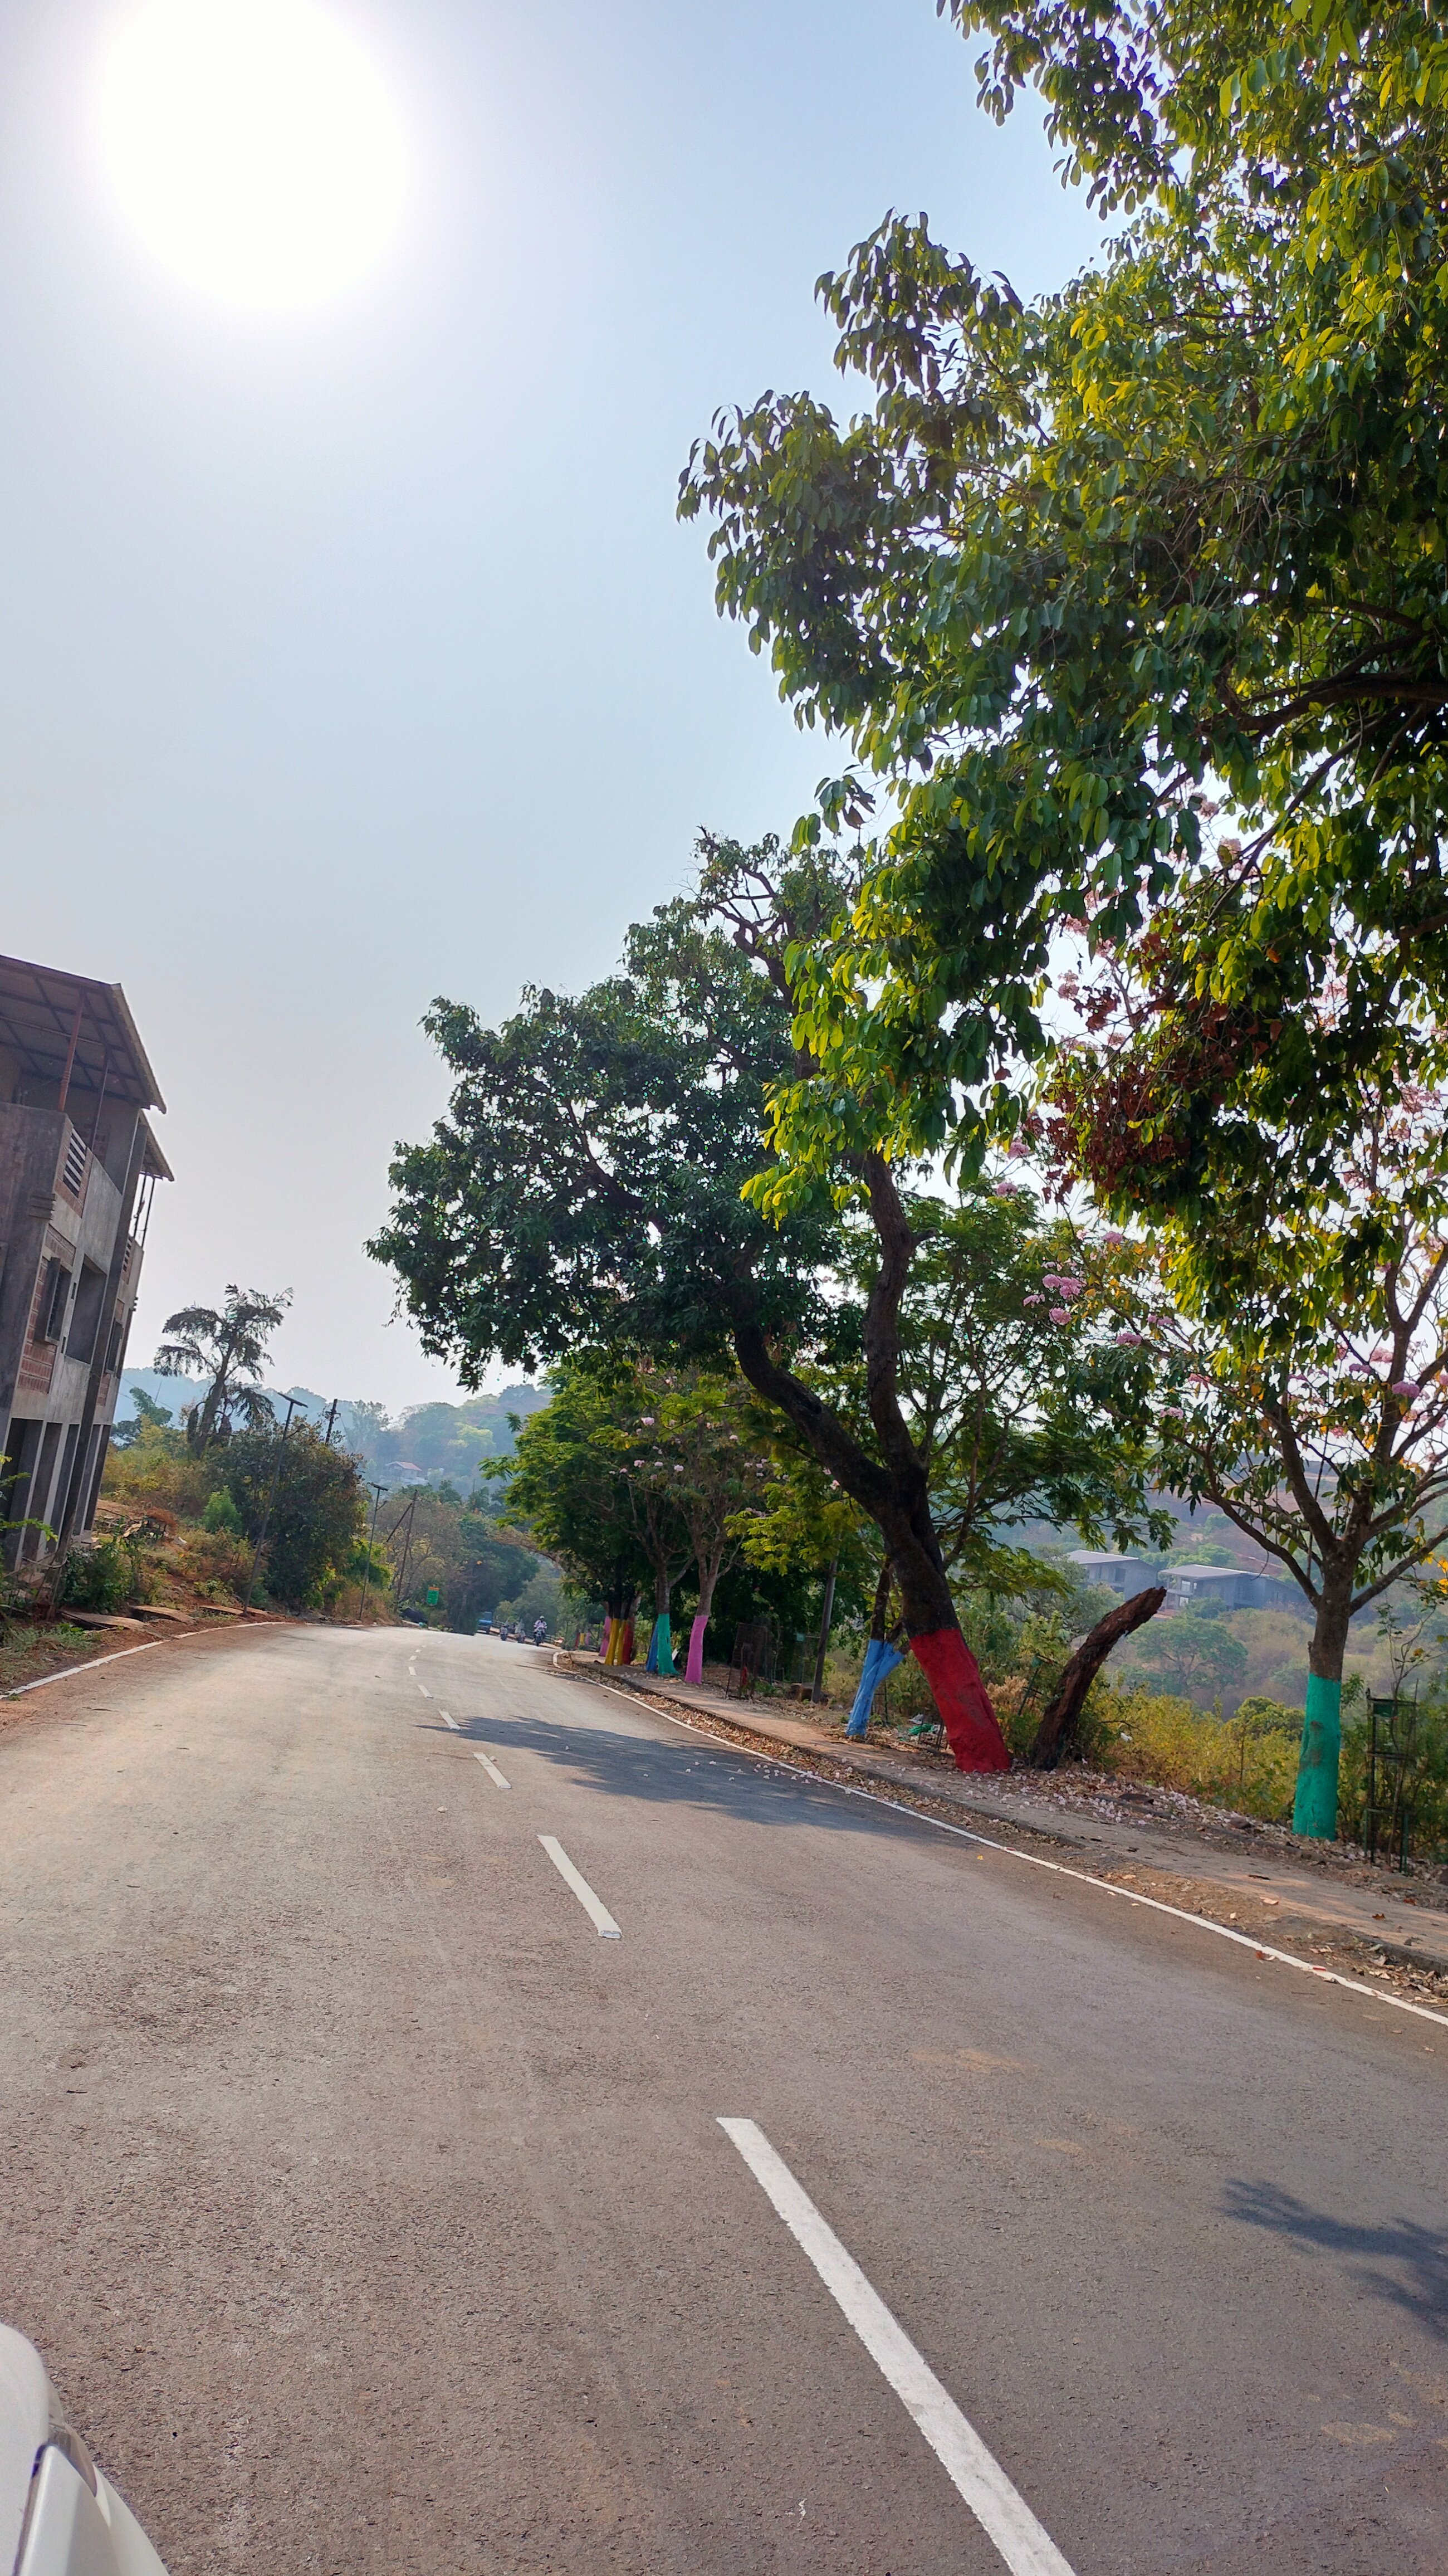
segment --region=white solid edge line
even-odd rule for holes
[[[1070,2566],[982,2440],[754,2121],[720,2116],[718,2123],[733,2143],[881,2372],[907,2409],[964,2500],[1014,2576],[1072,2576]]]
[[[593,1922],[600,1937],[621,1938],[621,1928],[569,1858],[556,1838],[550,1835],[540,1834],[538,1838],[548,1856]]]
[[[189,1642],[209,1634],[238,1632],[207,1629],[185,1631],[179,1636],[161,1636],[150,1638],[134,1648],[117,1650],[84,1663],[65,1667],[14,1688],[0,1696],[4,1700],[9,1700],[39,1688],[97,1670],[112,1662],[133,1654],[165,1645]]]
[[[70,1666],[56,1672],[41,1676],[4,1694],[6,1699],[12,1699],[40,1687],[98,1669],[111,1662],[152,1648],[168,1641],[157,1638],[148,1640],[134,1648],[118,1650],[80,1665]]]
[[[497,1786],[505,1790],[509,1789],[510,1784],[496,1764],[487,1753],[480,1748],[473,1747],[475,1756]]]
[[[858,1798],[1026,1864],[1066,1877],[1138,1906],[1158,1912],[1252,1951],[1255,1955],[1331,1983],[1351,1993],[1448,2028],[1448,2015],[1280,1950],[1205,1917],[1067,1865],[999,1843],[995,1839],[900,1804],[897,1800],[800,1768],[776,1755],[765,1754],[677,1717],[648,1700],[635,1701],[668,1722],[720,1744],[722,1748],[774,1765],[797,1777],[807,1777],[828,1788]],[[614,1695],[633,1701],[636,1695],[603,1684]]]

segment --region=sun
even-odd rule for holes
[[[317,0],[129,0],[101,39],[88,99],[91,144],[105,198],[134,247],[184,289],[218,307],[260,315],[302,314],[347,298],[382,266],[402,231],[412,191],[411,155],[405,122],[375,60],[344,18]]]

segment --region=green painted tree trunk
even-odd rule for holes
[[[1341,1744],[1340,1712],[1341,1682],[1311,1672],[1308,1679],[1306,1713],[1300,1749],[1293,1812],[1294,1832],[1309,1838],[1336,1839],[1337,1829],[1338,1782]]]
[[[1351,1605],[1351,1584],[1325,1576],[1309,1658],[1306,1712],[1300,1748],[1293,1817],[1294,1830],[1308,1839],[1336,1839],[1341,1741],[1340,1708],[1343,1664]]]

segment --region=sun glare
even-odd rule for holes
[[[90,129],[100,178],[110,205],[133,244],[182,287],[215,305],[256,314],[297,314],[343,299],[376,272],[399,237],[410,193],[410,154],[404,121],[370,52],[341,16],[314,0],[130,0],[101,42],[90,95]]]

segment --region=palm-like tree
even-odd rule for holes
[[[227,1439],[236,1420],[250,1429],[275,1420],[272,1404],[257,1382],[266,1363],[269,1340],[291,1302],[290,1290],[274,1296],[242,1292],[229,1282],[222,1311],[198,1307],[179,1310],[165,1320],[165,1338],[155,1354],[154,1367],[162,1375],[202,1375],[210,1381],[203,1401],[183,1411],[188,1447],[200,1456],[216,1441]]]

